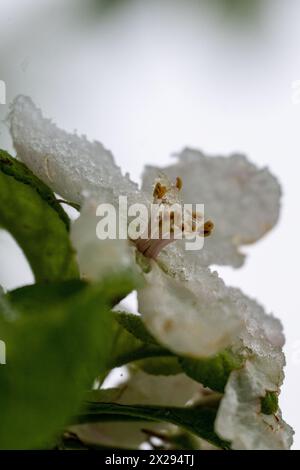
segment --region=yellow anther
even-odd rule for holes
[[[153,197],[154,197],[158,199],[162,199],[165,195],[168,189],[159,182],[157,182],[154,189],[153,193]]]
[[[177,177],[176,180],[176,187],[178,190],[179,191],[182,189],[183,185],[182,179],[179,177]]]
[[[203,230],[204,237],[206,237],[210,236],[214,228],[214,226],[213,222],[209,220],[210,221],[205,222],[204,227],[204,232]]]

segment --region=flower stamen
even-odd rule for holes
[[[210,221],[205,222],[203,232],[204,237],[207,237],[211,235],[213,230],[214,230],[214,224],[213,222],[209,220]]]
[[[182,179],[179,177],[177,177],[176,180],[176,188],[179,190],[177,191],[181,191],[183,184]]]
[[[153,195],[154,198],[157,199],[163,199],[163,198],[167,192],[167,188],[164,186],[159,182],[157,182],[154,188]]]
[[[160,175],[155,182],[153,192],[153,203],[158,205],[158,211],[155,216],[155,221],[150,216],[148,224],[147,230],[141,237],[134,241],[136,248],[146,257],[156,259],[161,250],[177,239],[188,238],[197,234],[204,237],[210,236],[214,228],[214,224],[209,220],[204,223],[204,215],[196,211],[183,211],[183,205],[180,200],[178,195],[183,186],[182,178],[177,177],[175,183],[172,184],[165,175]]]

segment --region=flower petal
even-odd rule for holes
[[[172,376],[157,376],[148,374],[138,369],[131,368],[129,381],[127,383],[121,396],[118,400],[118,403],[127,405],[134,404],[146,405],[148,404],[160,406],[183,406],[195,396],[201,395],[203,388],[200,384],[194,381],[183,374],[179,374]]]
[[[271,450],[290,449],[292,442],[293,429],[283,421],[279,410],[274,415],[266,415],[261,412],[261,398],[265,396],[267,390],[269,390],[270,384],[269,378],[272,367],[271,361],[264,361],[265,370],[261,369],[263,363],[257,363],[256,360],[246,361],[246,365],[240,370],[232,372],[226,387],[224,397],[219,408],[217,418],[215,424],[216,431],[222,438],[231,442],[232,449],[239,450]],[[274,382],[273,389],[278,388]]]
[[[243,368],[232,372],[225,389],[225,394],[220,406],[215,424],[217,433],[225,440],[231,441],[233,449],[257,450],[268,449],[288,449],[292,443],[293,430],[282,419],[280,411],[272,415],[263,414],[261,410],[261,400],[269,391],[278,394],[284,377],[283,368],[285,364],[285,359],[282,349],[284,342],[281,323],[271,315],[267,315],[259,304],[243,295],[238,289],[232,289],[232,293],[241,309],[245,327],[231,348],[248,357]]]
[[[14,145],[18,156],[30,169],[57,193],[69,201],[82,204],[84,192],[96,193],[101,200],[103,195],[110,196],[115,199],[120,195],[131,195],[134,201],[142,197],[137,185],[130,180],[128,175],[123,176],[120,169],[115,163],[112,155],[100,142],[89,142],[86,137],[68,133],[60,129],[50,120],[44,118],[41,112],[28,97],[20,96],[14,100],[9,117],[10,127]]]
[[[156,337],[158,341],[176,353],[196,357],[212,356],[233,342],[243,325],[238,306],[230,291],[216,273],[212,273],[206,268],[198,268],[198,277],[194,280],[188,280],[167,274],[153,261],[150,273],[145,273],[146,285],[138,291],[138,299],[139,311],[151,333]]]
[[[283,374],[282,370],[285,364],[285,359],[282,350],[285,340],[282,329],[281,322],[273,316],[265,312],[262,306],[252,299],[243,294],[239,289],[231,288],[231,293],[237,304],[244,322],[244,327],[240,334],[238,339],[233,347],[237,349],[241,347],[252,355],[262,359],[268,358],[272,360],[277,371],[273,379],[278,384],[282,382],[283,378]]]
[[[242,266],[245,257],[239,250],[240,246],[253,243],[258,240],[270,230],[276,224],[279,214],[281,190],[277,181],[266,168],[259,169],[247,160],[245,156],[237,154],[227,157],[208,157],[196,150],[186,149],[177,157],[178,161],[174,164],[164,168],[158,168],[147,165],[143,179],[143,191],[150,191],[152,183],[159,172],[163,172],[172,180],[178,176],[183,180],[182,196],[184,203],[205,204],[205,217],[211,219],[216,226],[213,235],[205,240],[205,247],[196,255],[199,262],[205,266],[212,264]],[[185,256],[191,256],[187,251]],[[184,246],[180,242],[177,246]]]
[[[177,269],[176,258],[172,265],[152,262],[150,272],[144,273],[146,285],[138,291],[139,310],[147,326],[157,340],[176,353],[198,357],[212,356],[228,346],[236,353],[247,358],[254,355],[262,359],[270,358],[273,365],[273,375],[271,380],[279,384],[283,379],[283,368],[285,364],[285,360],[282,350],[284,339],[281,323],[271,315],[267,315],[262,307],[255,301],[247,297],[238,289],[227,287],[217,274],[196,264],[182,264],[182,270]]]
[[[71,225],[71,238],[73,245],[76,250],[80,271],[83,278],[90,280],[99,280],[109,274],[118,273],[125,270],[136,271],[136,265],[133,250],[129,245],[128,241],[119,239],[111,240],[101,240],[97,238],[96,229],[98,220],[96,216],[96,212],[97,204],[95,199],[91,198],[86,200],[83,206],[79,218]]]

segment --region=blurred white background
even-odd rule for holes
[[[299,237],[300,149],[299,135],[300,123],[300,104],[293,102],[292,82],[300,79],[300,2],[296,0],[261,0],[260,9],[248,19],[231,16],[214,1],[214,7],[206,0],[131,0],[112,10],[96,8],[96,0],[0,0],[0,78],[7,84],[7,105],[0,105],[0,147],[13,150],[4,120],[10,100],[18,93],[30,95],[48,117],[52,117],[60,127],[72,131],[76,129],[90,138],[99,140],[114,153],[117,163],[138,182],[145,163],[168,164],[170,155],[188,145],[213,154],[228,154],[235,151],[244,152],[259,166],[269,166],[281,181],[284,193],[281,221],[276,229],[257,245],[247,248],[249,257],[244,268],[235,271],[228,268],[217,268],[227,283],[241,288],[282,320],[287,338],[286,352],[287,358],[286,378],[281,399],[284,417],[296,430],[294,449],[300,449],[300,414],[298,403],[300,392],[300,361]],[[7,234],[0,232],[0,284],[8,288],[32,282],[32,275],[20,252]]]

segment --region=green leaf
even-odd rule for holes
[[[130,293],[140,287],[142,280],[141,276],[134,270],[130,266],[126,269],[122,269],[118,274],[116,273],[108,275],[103,279],[101,281],[101,287],[106,296],[110,299],[112,307],[114,306],[126,297]],[[101,262],[101,260],[98,261]]]
[[[150,333],[147,329],[142,320],[140,316],[124,312],[117,312],[118,315],[115,317],[120,324],[124,328],[138,339],[144,343],[158,345],[156,340]]]
[[[16,290],[3,299],[9,305],[7,311],[12,311],[12,315],[0,315],[0,337],[6,344],[6,365],[0,367],[0,449],[17,449],[40,448],[46,445],[60,433],[69,420],[79,409],[81,401],[96,376],[106,371],[113,347],[113,319],[110,309],[113,297],[119,289],[119,294],[126,295],[125,286],[132,289],[133,285],[125,278],[108,279],[102,286],[86,286],[78,281],[52,285],[36,285]]]
[[[85,397],[85,401],[93,403],[101,402],[99,403],[108,402],[113,402],[117,401],[120,397],[124,391],[120,388],[109,388],[107,389],[103,389],[91,390],[86,393]]]
[[[118,367],[140,359],[144,359],[150,357],[165,356],[170,354],[167,350],[161,347],[157,344],[145,343],[136,337],[123,327],[123,319],[127,320],[129,316],[136,317],[131,314],[122,314],[114,312],[113,336],[114,348],[108,366],[110,368]],[[133,323],[137,320],[133,318]]]
[[[228,350],[226,350],[211,358],[199,359],[193,359],[184,357],[180,358],[180,364],[184,372],[191,378],[210,388],[215,391],[223,393],[230,374],[234,370],[243,366],[243,359]]]
[[[182,373],[182,369],[179,362],[178,358],[175,356],[164,356],[160,357],[153,357],[136,361],[134,365],[145,372],[152,375],[165,375],[163,376],[176,375]]]
[[[6,295],[6,299],[10,301],[18,311],[24,315],[31,315],[33,311],[37,315],[45,315],[47,311],[50,307],[54,307],[59,303],[70,298],[74,295],[85,289],[88,285],[86,282],[78,279],[66,281],[62,282],[58,281],[50,283],[39,283],[19,288],[9,292]]]
[[[261,398],[261,411],[263,414],[270,415],[275,414],[278,410],[278,396],[275,392],[267,391],[265,397]]]
[[[30,264],[37,281],[53,281],[73,278],[78,276],[78,271],[73,249],[70,242],[68,231],[69,221],[67,216],[48,187],[37,178],[25,165],[13,158],[7,153],[1,150],[0,155],[0,227],[6,229],[14,238],[23,250]]]
[[[113,403],[98,402],[87,404],[86,409],[82,414],[78,415],[74,422],[78,424],[97,422],[103,421],[107,415],[111,416],[113,420],[121,420],[125,417],[130,417],[139,420],[148,420],[158,422],[167,422],[178,426],[206,440],[216,446],[223,449],[229,449],[229,444],[218,437],[214,430],[214,423],[216,416],[217,409],[212,406],[183,407],[185,408],[175,407],[145,406],[139,405],[124,405]]]

